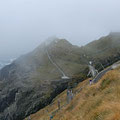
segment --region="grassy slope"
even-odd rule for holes
[[[86,49],[86,51],[89,51],[88,54],[92,54],[93,56],[94,57],[102,59],[107,58],[113,54],[115,55],[119,52],[120,48],[120,34],[117,36],[113,34],[114,35],[109,34],[108,36],[103,37],[98,40],[92,42],[86,45],[84,49]]]
[[[61,104],[65,106],[59,111],[55,115],[53,120],[119,120],[120,118],[120,68],[116,69],[109,72],[96,84],[90,86],[88,85],[81,91],[76,94],[73,100],[69,105],[65,105],[66,104],[66,91],[65,91],[55,98],[52,104],[46,107],[35,114],[32,115],[32,120],[49,120],[49,117],[53,111],[57,110],[57,101],[58,99],[61,100]],[[74,90],[74,92],[79,91],[82,85],[83,86],[90,80],[86,80],[78,85]]]

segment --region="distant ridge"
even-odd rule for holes
[[[120,32],[112,32],[108,35],[116,36],[120,36]]]

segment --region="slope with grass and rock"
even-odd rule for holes
[[[87,45],[82,47],[75,46],[68,42],[67,40],[63,39],[54,38],[47,44],[47,48],[46,47],[45,43],[42,44],[36,48],[36,49],[29,53],[20,57],[11,64],[6,66],[1,70],[0,71],[0,120],[5,120],[3,119],[12,120],[21,120],[30,115],[31,114],[35,113],[39,110],[50,104],[55,97],[67,88],[69,84],[73,85],[78,83],[81,82],[87,78],[88,68],[88,62],[92,60],[96,68],[100,71],[102,70],[101,64],[105,67],[106,67],[112,64],[120,59],[120,47],[118,43],[120,42],[120,33],[111,33],[111,34]],[[70,79],[64,80],[60,78],[62,77],[60,73],[56,68],[50,61],[47,55],[46,50],[47,49],[54,62],[62,69],[67,76],[71,78],[72,79],[68,80]]]
[[[89,84],[89,79],[86,80],[78,84],[79,85],[75,88],[73,88],[73,93],[75,94],[73,100],[68,104],[66,104],[66,96],[67,98],[66,92],[68,91],[65,91],[63,92],[54,99],[53,103],[49,105],[35,114],[31,115],[31,120],[49,120],[51,115],[53,116],[53,119],[51,120],[119,120],[120,118],[120,105],[119,101],[120,97],[120,67],[116,68],[116,69],[109,71],[104,75],[102,77],[98,82],[91,85],[87,84],[88,82]],[[60,100],[61,102],[61,108],[62,109],[58,110],[58,105],[57,101]],[[24,119],[27,120],[27,119],[28,118]],[[83,89],[80,88],[82,87]]]

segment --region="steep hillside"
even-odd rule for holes
[[[7,66],[0,71],[0,119],[2,120],[6,118],[9,119],[21,120],[26,116],[37,111],[45,106],[50,103],[55,96],[60,93],[67,88],[69,80],[63,80],[61,79],[62,75],[50,61],[47,56],[46,49],[47,49],[50,55],[56,64],[61,67],[61,68],[65,73],[66,75],[70,77],[74,75],[79,73],[84,72],[87,67],[86,65],[83,65],[79,62],[75,62],[80,60],[78,55],[73,53],[72,52],[72,48],[74,51],[74,46],[67,41],[65,40],[60,40],[56,43],[54,39],[50,44],[46,46],[43,42],[40,46],[30,53],[21,57],[15,61],[10,65]],[[86,68],[84,69],[81,68]]]
[[[83,47],[74,46],[66,40],[57,38],[53,39],[49,42],[48,41],[44,43],[39,46],[32,52],[20,57],[11,64],[3,68],[0,72],[0,120],[8,119],[17,120],[21,120],[33,113],[37,112],[39,110],[47,105],[60,93],[66,89],[70,84],[72,88],[75,82],[77,84],[85,79],[88,72],[88,68],[87,66],[89,61],[92,60],[94,63],[96,68],[100,70],[104,68],[101,67],[101,63],[106,67],[120,59],[120,47],[118,43],[120,42],[120,37],[119,33],[111,33],[111,34],[97,41],[95,41]],[[62,75],[60,69],[64,74],[72,79],[61,79]],[[54,63],[53,65],[48,56],[48,52]],[[60,70],[57,69],[54,64],[58,65]]]
[[[117,56],[119,56],[120,52],[119,53],[120,49],[120,33],[111,33],[107,36],[103,37],[98,40],[92,42],[85,46],[84,49],[88,55],[90,55],[95,59],[100,59],[102,62],[105,58],[107,62],[110,60],[112,60],[114,61],[118,58],[115,58]],[[114,59],[112,59],[113,57],[114,57]]]
[[[120,118],[120,105],[119,101],[120,97],[120,67],[119,69],[111,71],[104,76],[98,83],[91,86],[88,86],[83,89],[73,100],[70,105],[67,106],[62,110],[58,113],[56,115],[53,120],[90,120],[119,120]]]
[[[53,120],[119,120],[120,118],[120,105],[119,101],[120,97],[120,68],[117,68],[117,69],[110,71],[103,76],[101,80],[100,79],[98,83],[91,85],[87,85],[85,84],[89,82],[89,80],[85,80],[85,81],[80,83],[77,87],[73,89],[73,93],[76,93],[72,101],[68,104],[66,104],[66,91],[65,91],[55,98],[52,104],[46,107],[35,114],[31,115],[31,120],[44,120],[49,119],[52,114],[53,116]],[[57,106],[58,100],[61,101],[61,106],[62,106],[60,110],[58,110],[58,104]],[[85,86],[82,90],[80,88],[84,86]]]

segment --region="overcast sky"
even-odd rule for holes
[[[30,51],[40,44],[41,42],[42,41],[51,36],[55,36],[68,39],[71,43],[81,46],[86,44],[91,41],[99,38],[104,35],[107,35],[109,32],[114,31],[120,31],[120,0],[0,0],[0,58],[7,57],[19,56],[20,55]]]

